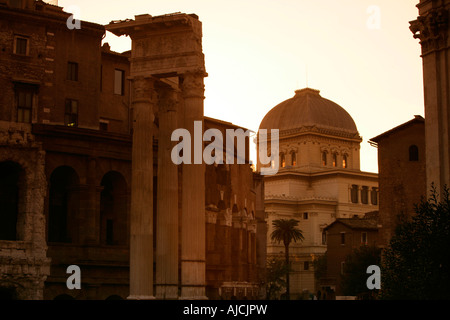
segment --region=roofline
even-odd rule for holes
[[[226,121],[210,117],[204,116],[204,120],[207,121],[215,123],[219,123],[231,127],[239,129],[243,129],[245,132],[246,130],[253,131],[251,130],[246,128]]]
[[[355,218],[337,218],[337,219],[323,229],[325,231],[327,230],[335,224],[340,223],[353,230],[371,230],[375,231],[379,229],[378,227],[354,227],[349,225],[345,223],[345,220],[352,220]],[[363,218],[359,218],[359,220],[363,220]],[[365,219],[368,220],[372,220],[370,219]]]
[[[339,169],[334,169],[312,172],[301,172],[293,170],[286,170],[286,172],[279,171],[276,175],[268,175],[264,176],[264,179],[278,179],[283,178],[288,176],[303,177],[314,177],[321,178],[319,177],[340,176],[344,176],[361,177],[371,179],[378,181],[378,173],[362,171],[358,171],[350,169]]]
[[[425,119],[421,116],[419,115],[415,115],[413,119],[408,121],[393,128],[373,138],[369,139],[369,143],[371,142],[376,144],[387,136],[393,133],[393,132],[401,130],[415,123],[424,123]]]

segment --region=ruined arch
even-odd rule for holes
[[[19,225],[21,221],[24,221],[25,207],[24,199],[26,194],[26,184],[25,171],[19,163],[12,161],[4,161],[0,163],[0,206],[1,210],[0,215],[0,240],[8,240],[12,241],[17,240],[23,240],[23,231]]]

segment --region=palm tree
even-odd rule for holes
[[[294,219],[279,219],[272,222],[274,228],[271,234],[271,239],[278,242],[283,242],[285,249],[285,262],[288,267],[286,270],[286,297],[289,301],[290,297],[289,272],[290,271],[289,252],[289,246],[292,241],[296,242],[305,240],[303,234],[301,230],[297,228],[299,222]]]

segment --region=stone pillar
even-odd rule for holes
[[[450,0],[431,1],[427,0],[421,0],[417,6],[419,10],[419,16],[417,20],[410,22],[410,29],[416,38],[420,40],[422,54],[423,68],[425,116],[426,162],[427,190],[431,189],[432,182],[436,186],[438,193],[442,193],[445,185],[450,186],[450,94],[448,90],[450,83],[449,77],[450,71],[450,39],[449,35],[450,25]]]
[[[154,299],[153,292],[153,130],[154,114],[153,109],[156,102],[156,93],[154,89],[154,79],[150,77],[135,77],[133,80],[133,104],[134,114],[133,133],[132,156],[132,181],[130,223],[130,295],[127,299]]]
[[[156,246],[156,298],[161,299],[178,299],[178,246],[179,242],[178,229],[178,167],[173,162],[171,158],[171,151],[175,143],[171,141],[171,134],[177,127],[177,115],[178,93],[170,88],[163,88],[159,90],[159,123],[158,156],[157,203],[157,226],[156,230],[157,234]]]
[[[99,244],[99,232],[98,234],[99,226],[98,222],[99,220],[99,210],[100,193],[96,185],[96,173],[97,161],[95,157],[90,157],[87,161],[87,193],[87,204],[88,206],[85,212],[85,221],[84,225],[86,226],[84,232],[80,234],[81,239],[80,239],[82,243],[93,244]]]
[[[182,92],[184,100],[184,128],[190,132],[191,136],[191,146],[192,164],[183,164],[182,183],[182,204],[181,257],[181,299],[206,299],[205,292],[205,176],[205,167],[202,154],[195,154],[195,147],[196,141],[201,140],[201,150],[203,153],[203,139],[194,135],[194,121],[201,121],[203,129],[203,115],[204,86],[203,79],[205,75],[204,72],[190,72],[183,74],[182,85]],[[201,164],[194,164],[195,157],[200,157]],[[199,132],[198,134],[203,135],[203,132]]]

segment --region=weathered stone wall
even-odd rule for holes
[[[17,227],[17,235],[16,240],[0,240],[0,287],[10,289],[18,299],[26,299],[35,300],[43,298],[44,282],[50,272],[50,259],[46,257],[47,249],[45,234],[44,200],[47,185],[44,172],[45,160],[45,154],[40,144],[35,142],[31,132],[31,126],[27,124],[12,123],[0,121],[0,163],[8,161],[20,165],[19,191],[20,199],[18,204]]]

